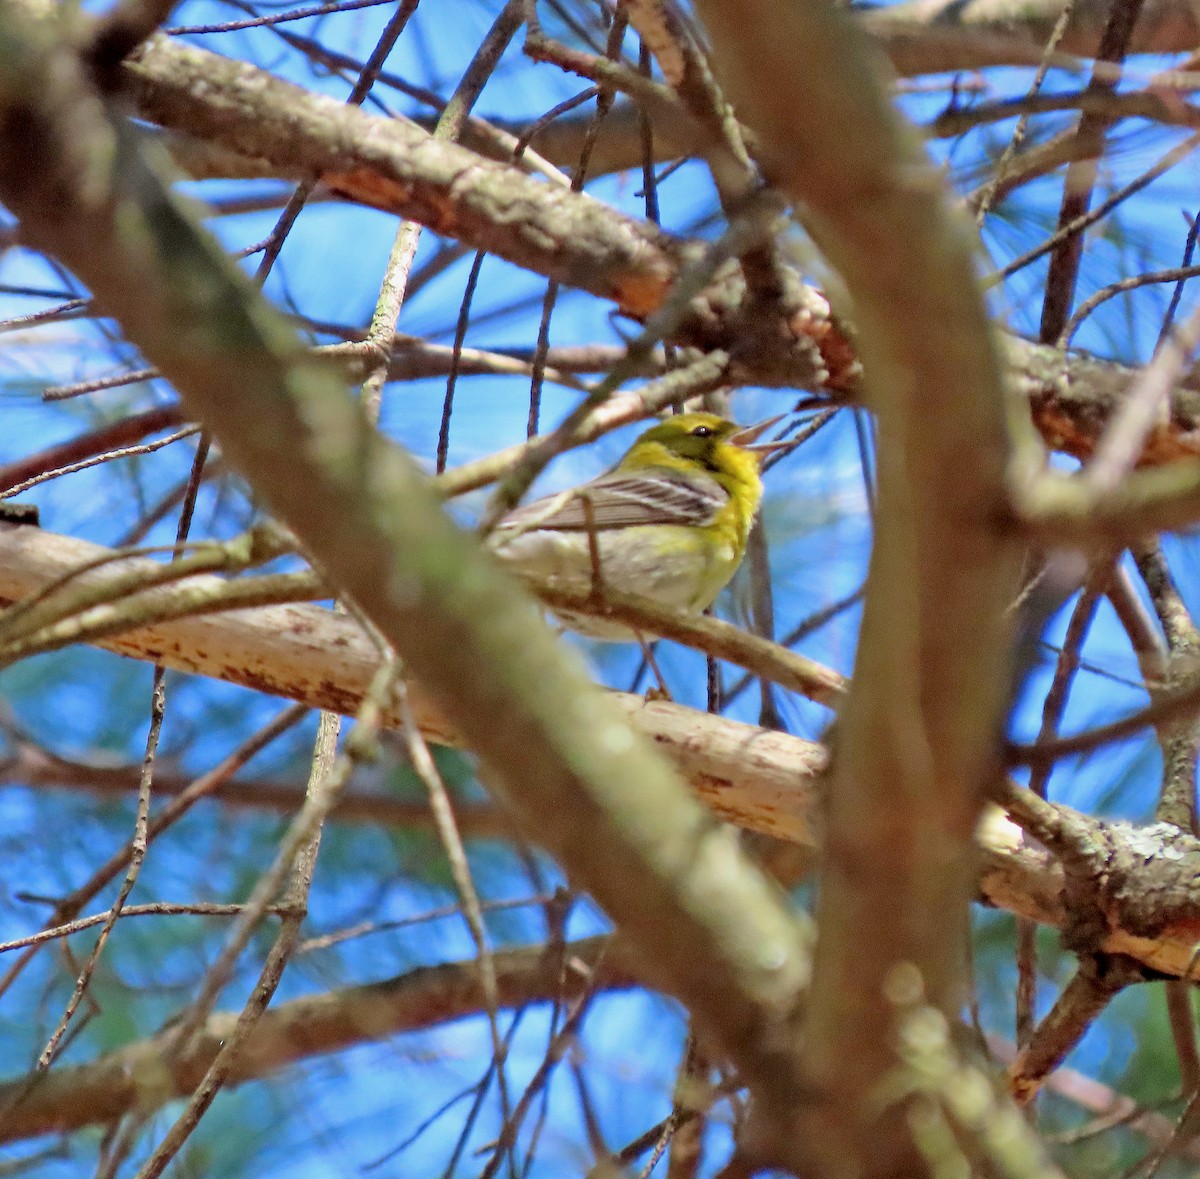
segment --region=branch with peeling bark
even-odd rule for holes
[[[176,670],[205,675],[347,715],[354,715],[378,664],[378,650],[352,619],[313,605],[284,605],[174,620],[104,638],[97,644],[117,653],[162,664]],[[756,828],[786,839],[808,841],[809,802],[801,789],[824,765],[824,753],[814,744],[664,702],[648,702],[640,697],[609,693],[627,719],[669,754],[724,818],[759,813]],[[108,549],[30,528],[0,526],[0,600],[11,602],[32,595],[71,571],[93,562]],[[410,700],[422,731],[430,741],[458,745],[463,740],[427,692],[414,687]],[[99,575],[95,571],[77,579],[85,587]],[[389,715],[386,722],[393,728],[401,723],[398,715]],[[744,796],[752,783],[754,798]]]

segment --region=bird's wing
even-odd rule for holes
[[[504,519],[502,528],[524,532],[534,530],[581,531],[615,529],[629,526],[671,524],[689,526],[702,526],[710,523],[728,501],[728,493],[713,479],[692,477],[685,480],[666,473],[641,474],[613,472],[575,489],[539,500],[517,509]]]

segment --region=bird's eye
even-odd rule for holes
[[[712,428],[704,425],[695,427],[691,432],[692,436],[697,437],[704,438],[713,436],[714,432]]]

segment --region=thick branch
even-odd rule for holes
[[[968,5],[949,0],[910,0],[904,3],[861,13],[863,26],[878,39],[898,74],[907,75],[981,69],[999,65],[1038,66],[1051,32],[1064,6],[1062,0],[976,0]],[[1129,53],[1190,53],[1200,41],[1200,26],[1194,9],[1184,0],[1151,0],[1145,6],[1129,46]],[[1055,60],[1070,66],[1072,57],[1095,57],[1111,6],[1108,0],[1076,0],[1065,34],[1059,44]]]
[[[217,679],[354,716],[376,667],[376,651],[352,620],[319,607],[304,605],[260,608],[170,622],[108,638],[98,645],[126,656]],[[818,803],[827,756],[815,743],[669,703],[609,693],[630,724],[668,755],[702,800],[723,819],[747,829],[813,848],[818,847]],[[1174,851],[1160,865],[1182,865],[1177,872],[1154,878],[1152,912],[1172,917],[1151,927],[1144,911],[1109,902],[1098,950],[1130,956],[1162,974],[1186,975],[1194,949],[1189,915],[1200,903],[1189,882],[1200,878],[1200,855],[1193,864]],[[981,826],[977,839],[981,857],[978,895],[988,903],[1060,928],[1067,922],[1062,873],[1045,854],[1022,849],[1011,825],[991,818]],[[0,602],[6,603],[36,592],[55,578],[106,551],[98,546],[28,528],[0,527]],[[1110,885],[1130,902],[1149,887],[1138,829],[1118,824],[1109,837],[1128,854],[1100,842],[1097,853],[1122,865]],[[3,781],[55,786],[75,781],[71,768],[27,753],[3,770]],[[344,804],[350,813],[372,822],[419,822],[417,809],[349,794]],[[420,727],[430,741],[456,745],[459,737],[425,692],[409,687]],[[502,836],[508,826],[504,815],[492,810],[462,815],[465,833],[478,839]],[[136,788],[136,772],[94,770],[84,787],[105,791]],[[250,783],[245,790],[247,805],[288,806],[296,794],[278,786],[259,791]],[[162,780],[167,793],[177,784],[169,773]],[[388,726],[399,726],[399,716],[385,717]]]
[[[701,2],[734,103],[758,137],[769,177],[805,208],[824,254],[845,282],[857,308],[868,403],[879,423],[876,530],[853,684],[839,715],[818,915],[820,931],[804,1053],[805,1078],[815,1091],[803,1115],[809,1146],[778,1139],[783,1161],[805,1173],[909,1174],[919,1158],[899,1103],[882,1114],[877,1093],[899,1066],[895,1008],[883,1000],[897,966],[916,967],[927,999],[952,1017],[960,1004],[961,948],[946,931],[962,928],[971,886],[971,843],[984,787],[995,772],[996,740],[1006,695],[1011,599],[1020,566],[1017,548],[999,537],[995,514],[1005,504],[1009,448],[999,361],[974,275],[974,235],[956,213],[915,132],[891,111],[878,62],[841,13],[817,0],[731,5]],[[853,126],[849,140],[828,132]]]
[[[287,605],[181,619],[104,639],[99,645],[115,652],[182,671],[205,675],[353,717],[378,665],[377,649],[352,619],[312,605]],[[759,816],[748,825],[786,839],[809,842],[809,799],[803,787],[824,765],[824,753],[813,743],[704,714],[667,702],[649,702],[640,697],[609,693],[627,720],[669,756],[719,814],[731,819]],[[97,560],[110,549],[35,529],[0,525],[0,601],[11,602],[35,593],[73,569]],[[426,738],[444,744],[461,744],[461,739],[427,693],[413,688],[410,700]],[[94,581],[100,574],[94,571],[77,579],[82,587]],[[386,717],[389,727],[400,726],[398,712]]]
[[[661,303],[684,252],[680,243],[647,223],[616,215],[598,201],[535,180],[455,144],[441,143],[409,121],[379,118],[330,97],[314,94],[250,65],[158,36],[142,47],[126,67],[140,114],[170,129],[184,131],[252,158],[271,161],[282,177],[296,180],[319,174],[327,187],[350,199],[396,213],[522,266],[612,301],[630,314],[649,314]]]

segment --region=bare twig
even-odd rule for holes
[[[1126,987],[1144,979],[1144,971],[1126,960],[1101,957],[1083,957],[1071,981],[1063,991],[1050,1012],[1036,1030],[1030,1043],[1019,1051],[1008,1071],[1010,1089],[1018,1101],[1026,1104],[1038,1092],[1048,1074],[1058,1065],[1117,994]]]

